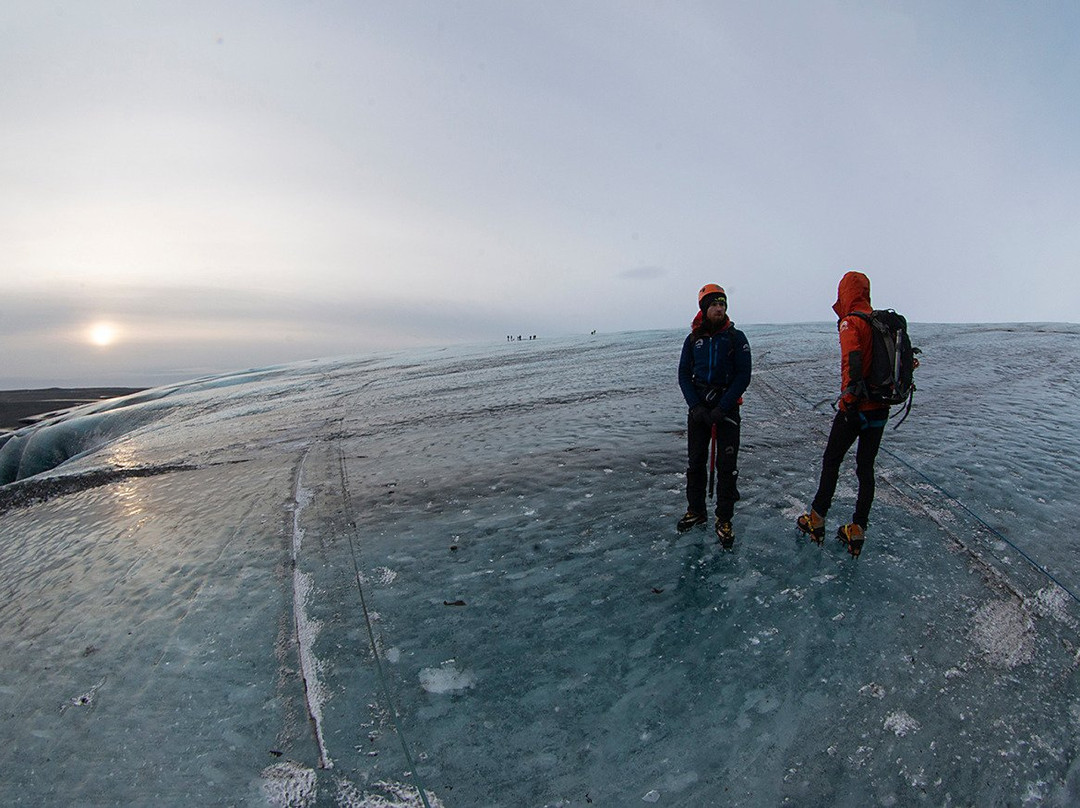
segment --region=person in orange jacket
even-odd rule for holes
[[[832,307],[837,316],[841,358],[842,393],[837,403],[837,410],[823,455],[819,484],[809,512],[800,516],[797,521],[798,528],[818,544],[822,544],[825,531],[825,520],[833,500],[842,461],[852,445],[857,442],[856,459],[857,497],[851,522],[840,526],[836,535],[854,558],[861,554],[875,489],[875,462],[889,414],[889,406],[869,401],[859,393],[864,390],[872,353],[872,335],[870,323],[852,312],[871,313],[870,282],[866,274],[851,270],[840,279],[837,300]]]

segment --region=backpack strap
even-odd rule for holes
[[[913,398],[915,389],[913,384],[908,396],[906,406],[901,410],[899,410],[890,417],[894,418],[902,412],[903,414],[899,421],[896,422],[893,427],[895,429],[899,427],[906,419],[910,413],[913,405]]]

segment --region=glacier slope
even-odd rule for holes
[[[737,552],[720,552],[703,529],[679,537],[672,526],[683,509],[683,407],[674,379],[680,333],[653,332],[304,363],[191,382],[80,410],[11,438],[4,449],[31,473],[0,489],[0,567],[3,571],[0,795],[7,804],[493,805],[1066,804],[1080,800],[1078,642],[1077,435],[1077,327],[918,326],[916,337],[926,352],[916,409],[903,427],[886,435],[867,549],[856,562],[831,540],[821,549],[797,538],[792,523],[813,492],[836,376],[835,328],[819,325],[749,327],[756,373],[745,400]],[[833,516],[842,519],[854,496],[846,466]]]

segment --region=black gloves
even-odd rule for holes
[[[737,409],[729,410],[723,410],[718,407],[712,411],[712,421],[717,424],[721,425],[726,422],[732,425],[738,426],[740,422],[738,415]]]
[[[706,425],[721,424],[726,420],[733,424],[738,424],[738,421],[734,415],[734,411],[725,411],[718,407],[710,409],[707,405],[700,404],[690,408],[689,415],[690,420]]]
[[[689,420],[703,424],[712,424],[712,413],[708,407],[702,404],[698,404],[691,408],[689,412]]]

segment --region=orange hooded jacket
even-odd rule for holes
[[[839,280],[837,300],[832,307],[839,319],[838,325],[841,354],[841,387],[842,393],[839,403],[840,410],[847,410],[854,406],[863,411],[882,409],[882,404],[865,401],[860,402],[852,390],[869,372],[872,353],[872,334],[870,324],[862,318],[848,316],[855,311],[870,314],[873,310],[870,300],[870,282],[866,275],[857,271],[849,271]]]

